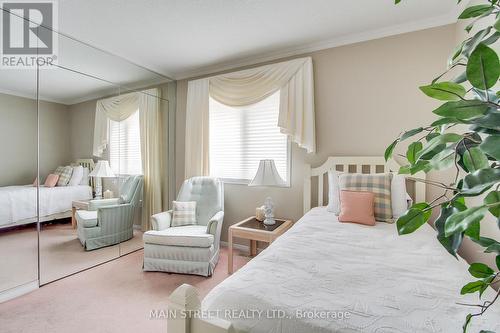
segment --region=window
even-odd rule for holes
[[[281,133],[277,125],[278,121],[280,96],[278,92],[264,100],[253,105],[242,107],[232,107],[222,104],[211,98],[209,104],[209,130],[210,136],[209,140],[210,172],[211,176],[237,182],[247,182],[253,179],[258,168],[259,161],[263,159],[273,159],[281,177],[289,184],[289,146],[287,136]]]
[[[143,174],[142,167],[140,137],[139,111],[137,111],[130,117],[120,122],[109,120],[109,154],[110,166],[115,174],[122,174],[126,175],[139,174]]]

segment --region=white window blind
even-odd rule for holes
[[[141,148],[140,143],[140,135],[139,112],[137,111],[128,118],[120,122],[109,120],[109,156],[110,166],[114,173],[127,175],[138,174],[142,174]]]
[[[243,107],[232,107],[222,104],[211,98],[209,104],[209,124],[210,141],[209,145],[210,167],[210,175],[228,180],[241,181],[247,181],[253,179],[261,159],[273,159],[281,177],[288,183],[289,175],[289,153],[287,136],[281,133],[277,125],[278,121],[280,95],[279,91],[259,103]]]

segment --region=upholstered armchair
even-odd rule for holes
[[[219,259],[220,239],[224,213],[224,200],[223,183],[219,179],[207,177],[195,177],[184,181],[176,201],[196,201],[196,225],[178,226],[171,226],[172,216],[172,211],[163,212],[152,216],[151,221],[153,230],[148,231],[143,235],[144,245],[144,271],[159,271],[207,276],[211,276]]]
[[[87,251],[117,244],[130,239],[133,237],[133,226],[135,211],[139,204],[142,194],[143,180],[142,176],[129,176],[120,188],[120,197],[112,199],[92,200],[89,204],[89,210],[78,210],[75,215],[77,222],[77,233],[80,241]]]

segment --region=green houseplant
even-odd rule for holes
[[[487,215],[492,215],[500,229],[500,91],[496,89],[500,74],[500,64],[498,54],[491,46],[500,38],[500,0],[484,0],[485,3],[468,7],[460,14],[459,19],[473,19],[465,29],[470,36],[457,46],[448,60],[448,70],[436,78],[428,85],[420,87],[421,91],[429,97],[442,101],[442,105],[432,112],[438,117],[432,124],[404,132],[386,149],[385,156],[386,160],[392,157],[395,148],[400,142],[411,139],[404,158],[407,163],[399,169],[399,173],[412,175],[420,171],[428,172],[448,169],[455,174],[454,181],[450,184],[433,181],[424,181],[431,186],[435,186],[442,189],[442,195],[431,202],[416,202],[397,222],[398,234],[403,235],[414,232],[428,221],[434,208],[439,209],[440,213],[435,223],[437,239],[450,254],[457,257],[457,252],[464,238],[469,238],[484,248],[484,252],[496,254],[496,268],[482,263],[474,263],[470,265],[469,272],[475,280],[462,287],[461,294],[478,293],[480,304],[468,304],[474,311],[467,315],[463,328],[465,333],[472,318],[481,315],[500,298],[500,290],[493,299],[481,300],[484,291],[499,282],[500,274],[500,241],[480,236],[480,228]],[[474,34],[469,34],[475,24],[482,20],[493,22]],[[394,0],[397,5],[402,0]]]

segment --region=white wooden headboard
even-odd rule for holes
[[[304,214],[311,209],[311,199],[312,195],[311,184],[312,177],[318,177],[318,184],[317,189],[318,193],[317,206],[324,206],[324,178],[330,169],[347,172],[360,173],[380,173],[392,171],[397,172],[401,166],[395,160],[391,159],[386,163],[384,157],[374,156],[345,156],[343,157],[329,157],[325,163],[316,168],[312,168],[311,165],[306,165],[304,179]],[[414,189],[413,198],[415,202],[420,202],[425,201],[425,184],[421,182],[417,182],[408,178],[407,181],[414,183]],[[425,179],[426,175],[424,172],[416,173],[416,178]]]

